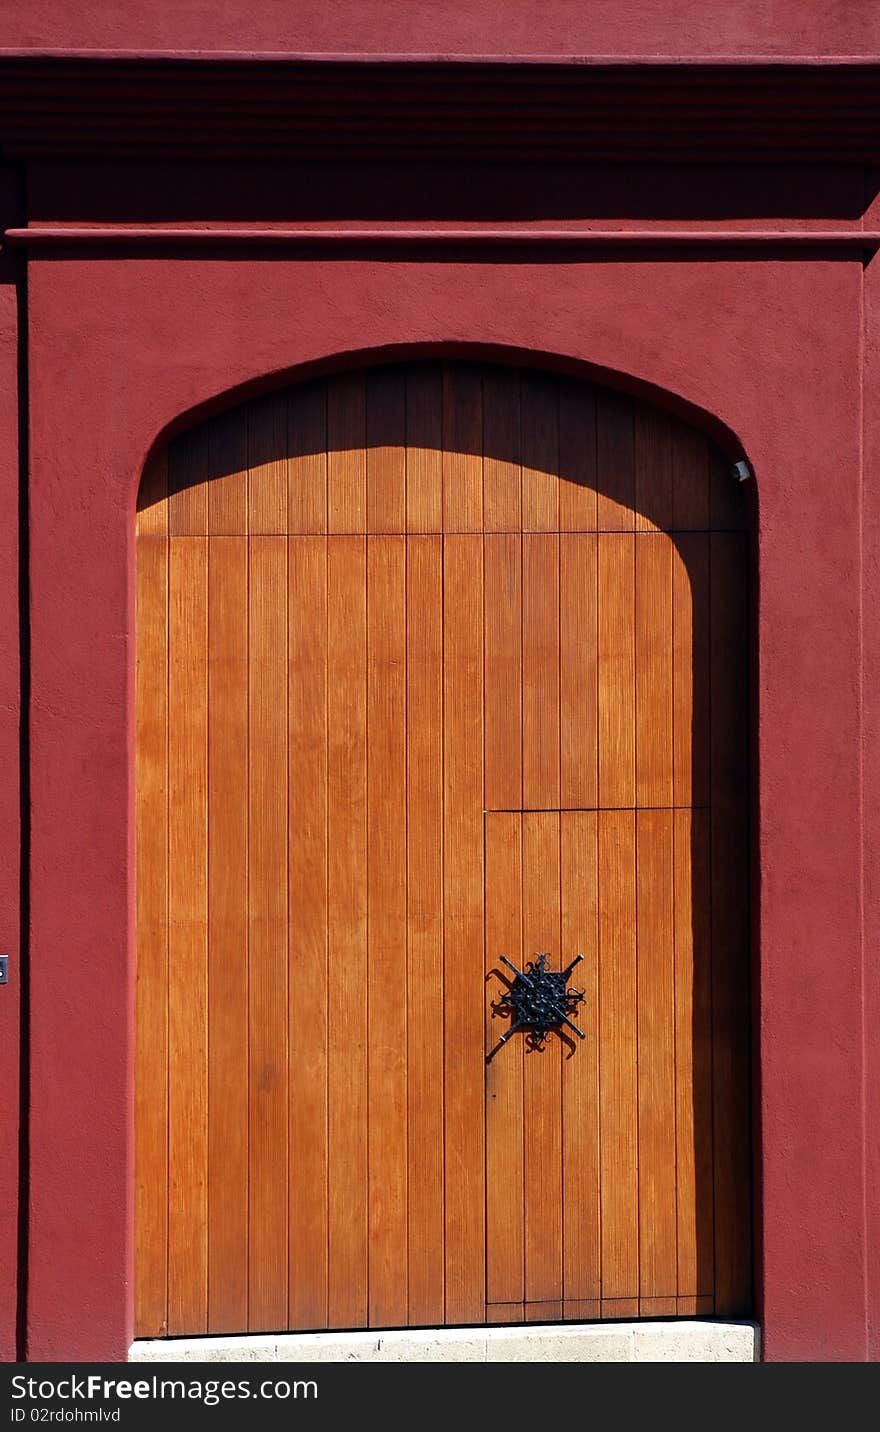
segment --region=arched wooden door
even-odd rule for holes
[[[138,513],[137,774],[136,1328],[139,1335],[748,1312],[751,1298],[748,957],[747,544],[744,513],[728,466],[688,427],[629,398],[551,375],[456,363],[380,369],[309,383],[235,409],[176,440],[145,474]],[[555,970],[584,953],[571,982],[586,995],[575,1016],[587,1038],[551,1034],[541,1050],[517,1033],[486,1061],[504,1029],[505,954],[519,966],[544,951]]]

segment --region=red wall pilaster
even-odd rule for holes
[[[19,721],[20,713],[19,650],[19,444],[18,303],[16,280],[21,265],[8,254],[0,254],[0,953],[9,955],[9,983],[0,989],[0,1213],[0,1360],[14,1360],[16,1352],[19,1186],[19,1073],[21,962],[19,897],[20,887]],[[12,168],[0,167],[0,215],[6,225],[21,220],[20,177]]]

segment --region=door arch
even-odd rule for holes
[[[138,509],[136,1181],[136,1328],[138,1335],[747,1312],[751,1309],[748,955],[748,547],[744,504],[723,458],[701,435],[655,407],[567,377],[470,362],[416,362],[312,380],[230,410],[173,440],[144,473]],[[503,1023],[504,953],[518,965],[546,950],[555,969],[581,952],[584,1042],[551,1035],[542,1050],[515,1036],[493,1055]]]

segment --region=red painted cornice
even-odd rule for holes
[[[351,158],[697,160],[815,161],[871,162],[880,159],[880,63],[851,60],[724,62],[639,61],[337,57],[71,55],[0,52],[0,145],[7,156],[293,157],[318,160]]]
[[[416,248],[540,249],[629,248],[660,250],[684,248],[739,249],[763,248],[831,251],[845,257],[873,254],[880,246],[880,230],[845,226],[814,228],[765,227],[760,229],[726,228],[702,224],[684,230],[656,225],[640,227],[590,228],[582,225],[556,228],[521,225],[421,226],[390,224],[381,227],[309,225],[292,226],[156,225],[60,225],[35,223],[27,227],[6,229],[2,239],[8,247],[35,250],[81,248],[97,250],[124,248],[192,249],[277,248],[345,251],[393,247]]]

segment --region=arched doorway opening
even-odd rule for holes
[[[751,1311],[748,937],[748,542],[746,509],[724,458],[696,431],[648,404],[568,377],[471,362],[423,361],[312,380],[230,410],[175,439],[145,472],[138,509],[136,1235],[137,1335],[739,1313]],[[581,1040],[564,1027],[539,1044],[520,1031],[497,1050],[512,972],[544,952],[555,971],[576,957]]]

